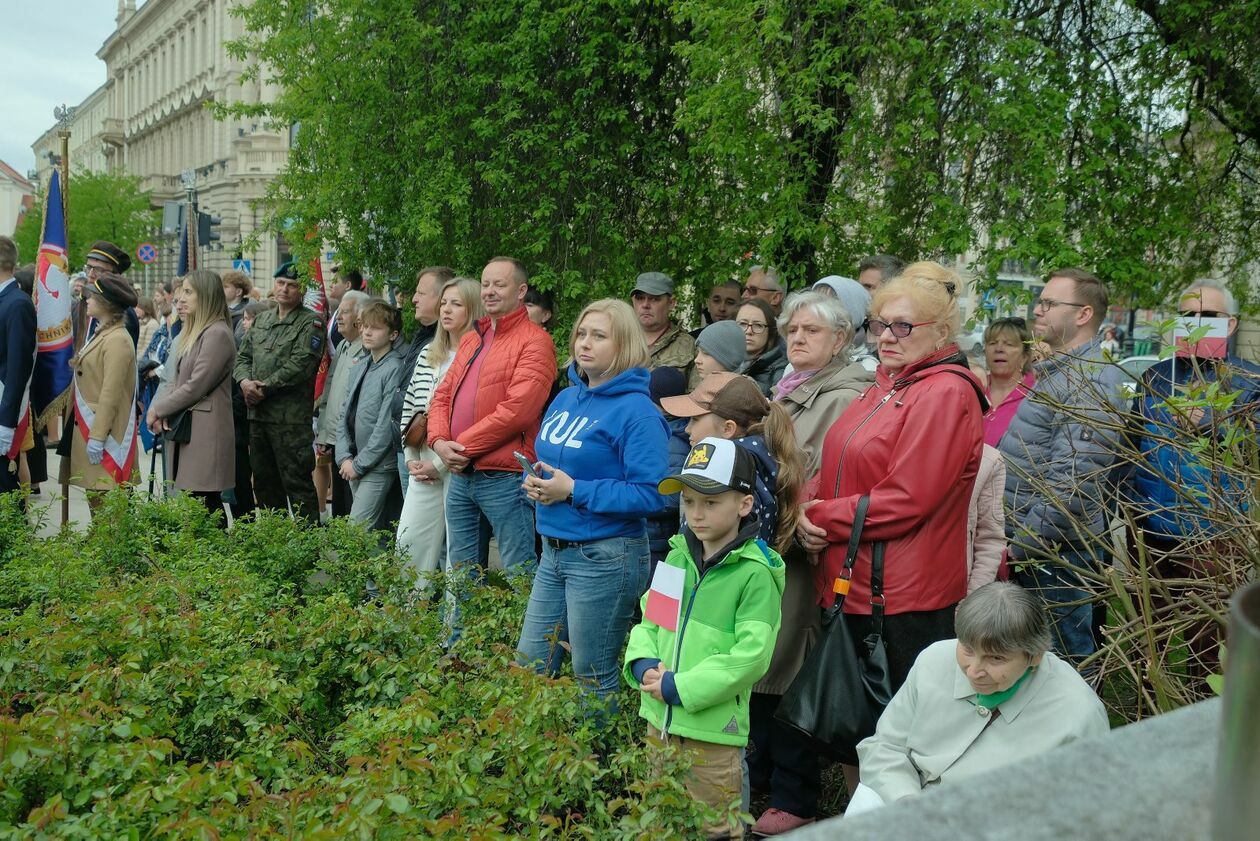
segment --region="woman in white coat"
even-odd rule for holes
[[[444,505],[449,473],[443,461],[426,445],[418,447],[404,445],[404,455],[409,478],[397,532],[397,546],[409,559],[407,564],[418,576],[416,588],[422,595],[429,591],[427,578],[440,567],[445,545],[445,518]],[[404,400],[400,429],[405,443],[412,420],[427,413],[431,398],[450,367],[461,339],[483,314],[479,282],[467,278],[456,277],[446,282],[439,291],[439,321],[433,340],[422,353]],[[417,422],[423,427],[424,421],[422,416]]]
[[[848,814],[916,794],[931,785],[954,783],[1075,741],[1105,734],[1109,728],[1107,714],[1098,697],[1072,667],[1049,652],[1050,638],[1046,614],[1039,600],[1011,582],[993,582],[978,589],[960,603],[955,620],[957,639],[937,642],[919,655],[907,678],[879,720],[875,734],[858,745],[861,781]]]

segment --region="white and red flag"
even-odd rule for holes
[[[677,633],[680,622],[681,605],[685,586],[685,570],[661,562],[657,567],[649,589],[644,617],[660,627]]]
[[[1201,318],[1184,316],[1177,319],[1173,334],[1177,356],[1192,356],[1200,358],[1221,359],[1226,357],[1229,332],[1229,319],[1216,317]]]

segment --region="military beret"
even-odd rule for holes
[[[88,281],[88,288],[92,293],[97,294],[112,305],[120,309],[134,307],[138,301],[138,297],[135,291],[125,279],[116,274],[110,273],[99,273],[95,279]]]
[[[110,264],[116,274],[125,273],[130,267],[132,262],[129,254],[113,243],[99,239],[91,246],[86,257],[97,259]]]
[[[283,263],[274,273],[273,278],[280,278],[292,280],[298,280],[297,265],[295,261],[290,260]]]

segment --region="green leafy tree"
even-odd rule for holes
[[[408,280],[421,265],[441,261],[473,271],[493,253],[515,253],[564,302],[626,292],[633,274],[652,267],[703,287],[753,259],[776,264],[797,284],[834,271],[851,273],[858,256],[877,250],[942,260],[973,253],[981,277],[993,281],[1007,260],[1041,271],[1062,263],[1087,264],[1108,279],[1121,302],[1152,305],[1190,277],[1214,270],[1240,280],[1255,259],[1256,65],[1247,45],[1258,16],[1256,0],[1206,6],[1200,2],[992,0],[673,0],[540,3],[536,0],[503,0],[486,7],[442,0],[331,0],[316,6],[261,0],[236,9],[250,33],[232,48],[253,61],[251,74],[277,83],[284,92],[271,104],[219,103],[220,111],[300,127],[288,170],[268,196],[273,229],[317,230],[350,260]]]
[[[149,192],[141,190],[139,177],[117,172],[96,172],[82,170],[74,172],[69,180],[69,218],[67,234],[72,268],[82,267],[91,243],[106,239],[133,255],[137,247],[152,236],[158,221],[157,211],[152,208]],[[33,261],[38,252],[43,224],[43,196],[24,218],[15,234],[22,261]]]

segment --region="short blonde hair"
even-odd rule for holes
[[[961,331],[962,319],[957,297],[964,291],[965,281],[957,272],[933,261],[920,261],[907,266],[894,278],[877,291],[871,304],[870,313],[875,316],[889,300],[904,297],[909,298],[922,318],[942,324],[947,328],[947,341],[954,341]]]
[[[607,315],[610,322],[611,336],[617,349],[613,362],[605,373],[609,377],[616,376],[632,368],[649,366],[651,357],[642,328],[631,306],[625,302],[617,299],[605,298],[594,302],[586,306],[575,321],[571,333],[569,345],[571,363],[574,356],[578,329],[587,315],[595,313]]]

